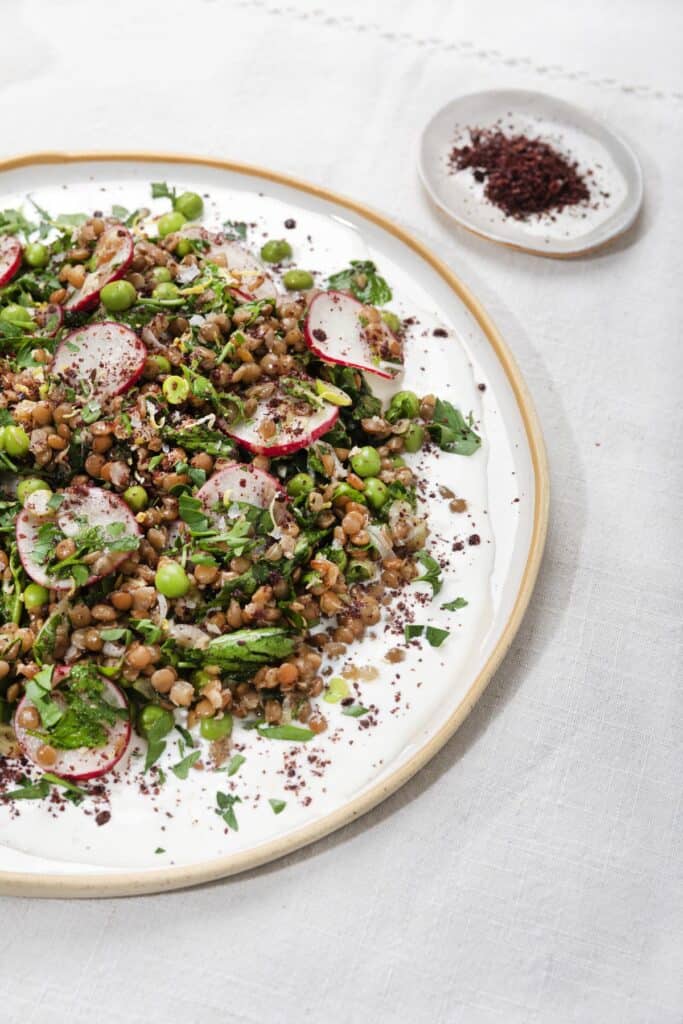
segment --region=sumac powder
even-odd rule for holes
[[[531,215],[553,212],[588,201],[590,193],[583,177],[578,172],[576,162],[571,163],[548,143],[522,135],[508,136],[498,129],[470,128],[470,144],[452,148],[449,160],[451,168],[455,171],[473,169],[475,180],[486,183],[484,192],[487,199],[509,216],[524,220]]]

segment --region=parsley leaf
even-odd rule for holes
[[[441,567],[436,559],[423,549],[416,556],[419,562],[425,567],[426,571],[420,576],[415,578],[412,582],[424,582],[429,584],[432,588],[433,596],[437,594],[441,590],[443,583],[441,575]]]
[[[199,759],[201,755],[201,750],[193,750],[179,762],[171,767],[171,771],[175,774],[178,779],[184,780],[188,778],[189,772],[192,767]]]
[[[242,754],[235,754],[224,768],[217,769],[220,771],[225,771],[229,777],[235,775],[246,759]]]
[[[470,456],[478,450],[481,444],[481,437],[473,430],[473,417],[471,413],[466,420],[460,411],[449,402],[437,399],[432,421],[427,424],[427,429],[433,439],[442,450],[464,456]]]
[[[453,600],[449,602],[442,604],[441,607],[442,609],[450,611],[455,611],[465,607],[468,605],[468,601],[462,597],[458,597]]]
[[[217,805],[216,812],[231,829],[238,831],[239,827],[234,810],[234,804],[242,802],[240,797],[233,794],[218,792],[216,795],[216,801]]]
[[[361,705],[350,705],[342,709],[342,714],[346,716],[357,718],[361,717],[369,713],[371,710]]]
[[[330,276],[328,280],[328,287],[332,289],[349,290],[359,301],[374,305],[382,305],[392,300],[392,292],[385,279],[377,273],[376,265],[371,261],[352,260],[348,268]]]
[[[432,626],[427,626],[425,632],[426,639],[431,646],[437,648],[447,639],[450,634],[449,630],[439,628]]]
[[[286,807],[286,801],[279,799],[272,798],[268,800],[273,811],[276,815],[280,814]]]
[[[174,201],[177,193],[175,188],[170,188],[166,182],[153,182],[151,185],[151,194],[152,198],[168,198]]]
[[[246,239],[247,231],[247,223],[239,221],[226,220],[223,224],[225,231],[225,235],[228,240],[239,240],[243,241]]]
[[[257,725],[257,730],[260,736],[269,739],[296,742],[307,742],[314,738],[315,734],[311,730],[291,725],[268,726],[264,725]]]

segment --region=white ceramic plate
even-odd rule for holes
[[[463,96],[447,104],[430,120],[421,137],[419,156],[419,171],[423,184],[433,201],[465,228],[481,236],[525,251],[553,257],[569,257],[597,249],[627,230],[636,219],[642,202],[642,172],[636,155],[623,139],[579,108],[546,94],[517,90],[494,90]],[[485,183],[476,183],[471,169],[453,173],[449,166],[449,155],[454,146],[468,142],[470,127],[488,128],[501,127],[506,134],[523,134],[549,142],[578,161],[579,171],[593,170],[589,176],[591,199],[588,204],[571,207],[552,215],[535,216],[523,221],[506,216],[484,197]]]
[[[180,758],[174,743],[166,753],[167,782],[155,792],[141,793],[140,757],[130,756],[111,785],[110,820],[100,827],[88,802],[53,814],[44,800],[0,804],[0,891],[41,895],[114,895],[180,887],[252,867],[308,843],[363,813],[401,785],[435,753],[466,716],[509,646],[529,599],[541,556],[547,520],[547,475],[542,441],[534,411],[510,354],[483,310],[452,273],[409,235],[359,205],[279,175],[214,161],[152,156],[123,158],[42,156],[25,158],[0,166],[0,208],[26,202],[27,194],[55,213],[150,205],[149,182],[160,179],[206,194],[207,223],[242,219],[254,224],[249,239],[257,247],[263,237],[288,235],[298,264],[326,275],[355,258],[373,258],[394,289],[393,310],[417,318],[408,335],[405,385],[449,399],[478,420],[485,443],[475,456],[414,457],[425,486],[433,533],[429,547],[447,564],[443,591],[430,603],[428,586],[412,586],[409,600],[419,621],[445,626],[452,634],[440,649],[415,641],[398,665],[384,659],[388,650],[404,643],[392,614],[333,668],[351,679],[357,699],[374,710],[361,720],[343,716],[339,705],[323,705],[331,728],[306,746],[276,743],[236,726],[233,742],[246,759],[236,776],[196,770],[183,782],[167,770]],[[239,831],[229,830],[214,812],[217,790],[236,794]],[[437,489],[444,484],[468,501],[468,513],[454,514]],[[443,611],[440,604],[463,595],[469,604],[457,612]],[[276,815],[268,802],[286,800],[285,810]],[[289,217],[297,222],[292,230],[282,226]]]

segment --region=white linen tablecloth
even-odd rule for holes
[[[467,723],[428,768],[374,813],[315,846],[248,875],[189,892],[124,901],[66,903],[5,899],[0,906],[0,1018],[7,1023],[120,1024],[356,1022],[499,1024],[678,1024],[683,1018],[681,768],[681,506],[681,288],[683,85],[680,57],[683,6],[675,0],[576,0],[568,5],[498,0],[484,4],[337,0],[332,8],[261,0],[99,4],[90,0],[25,0],[3,5],[0,155],[40,149],[154,149],[223,156],[289,171],[375,205],[409,226],[454,267],[489,308],[516,353],[540,413],[549,451],[553,490],[550,540],[535,597],[512,651]],[[594,258],[557,263],[510,252],[455,230],[433,214],[418,186],[414,162],[420,130],[436,108],[460,93],[494,87],[538,88],[582,105],[631,139],[643,163],[646,185],[645,213],[629,237]]]

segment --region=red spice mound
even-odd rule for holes
[[[584,178],[577,172],[577,163],[571,163],[547,143],[521,135],[509,137],[499,130],[471,128],[470,132],[470,144],[453,148],[449,160],[453,170],[473,169],[475,179],[480,182],[486,180],[485,197],[509,216],[524,220],[530,215],[555,211],[587,201],[591,197]]]

